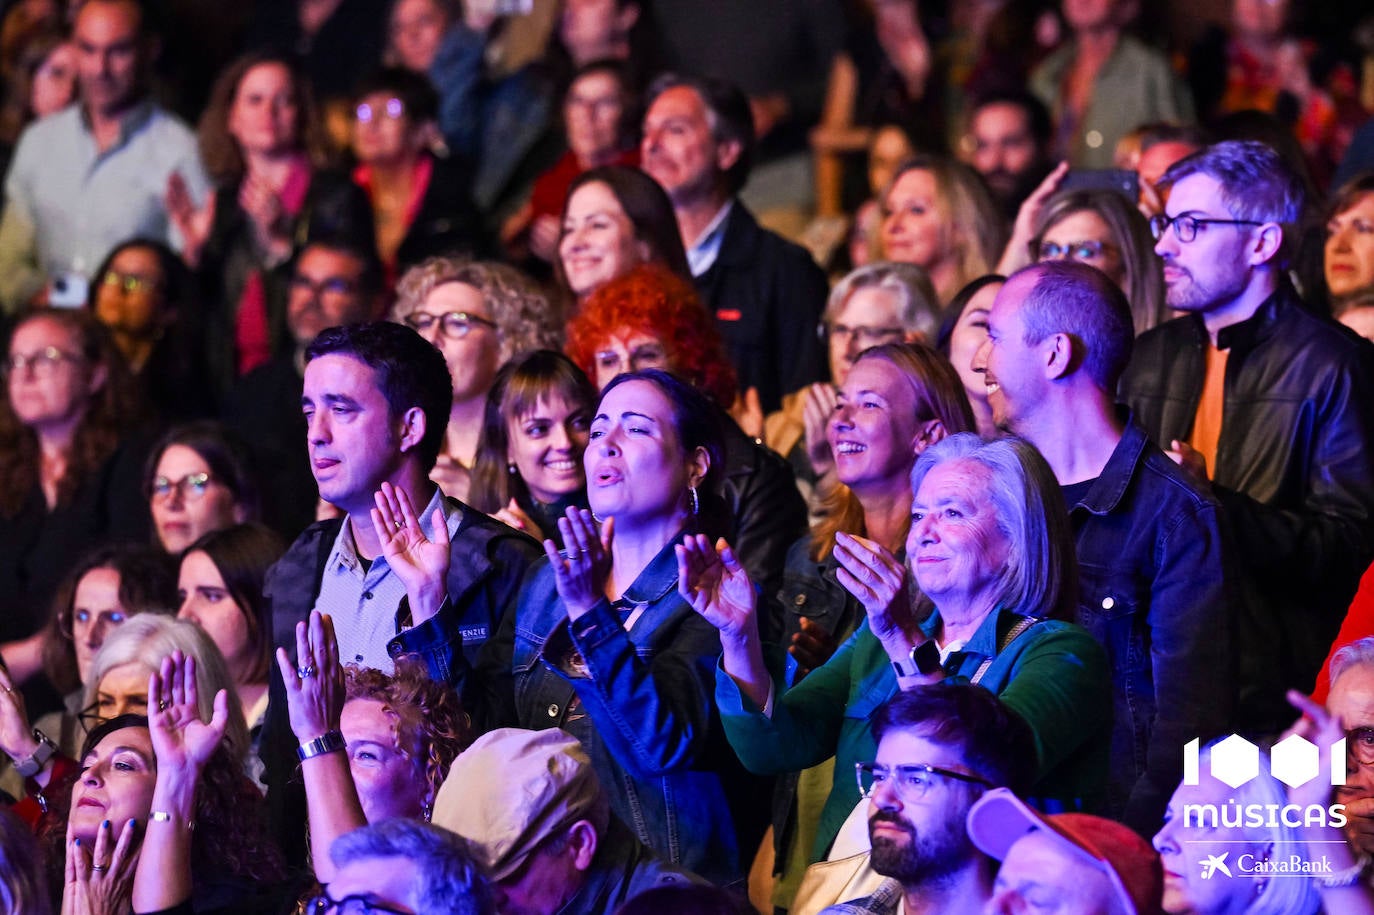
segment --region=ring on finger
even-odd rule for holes
[[[306,666],[297,668],[298,678],[303,680],[313,676],[316,672],[316,667],[312,664]]]
[[[92,863],[92,870],[98,872],[103,872],[108,870],[109,865],[99,865]]]
[[[158,711],[164,711],[168,708],[169,704],[168,700],[161,700],[158,704]]]

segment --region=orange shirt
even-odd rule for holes
[[[1224,383],[1228,352],[1209,345],[1206,350],[1204,383],[1195,418],[1190,442],[1191,446],[1205,457],[1209,474],[1215,471],[1216,455],[1222,425],[1224,396]]]

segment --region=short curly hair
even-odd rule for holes
[[[477,289],[482,295],[497,326],[501,363],[536,349],[559,349],[558,317],[550,301],[534,282],[513,267],[493,262],[442,256],[430,258],[406,271],[397,285],[397,298],[392,310],[392,320],[399,322],[422,305],[435,288],[448,283],[462,283]]]
[[[705,309],[693,285],[662,265],[645,263],[597,289],[568,324],[566,354],[594,380],[595,376],[595,354],[611,337],[627,330],[652,336],[664,345],[670,368],[726,408],[733,404],[737,390],[736,373],[725,351],[723,340],[712,315]]]
[[[408,756],[416,770],[416,774],[425,780],[428,796],[432,803],[456,756],[472,742],[474,734],[470,716],[465,712],[454,690],[429,678],[424,664],[413,658],[400,658],[391,676],[377,669],[348,666],[344,667],[346,700],[371,699],[382,703],[393,719],[397,748]]]

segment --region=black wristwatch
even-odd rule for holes
[[[24,778],[30,778],[42,771],[43,767],[58,751],[58,746],[40,730],[35,727],[32,731],[33,738],[38,742],[38,746],[31,755],[20,759],[13,759],[15,771]]]
[[[892,662],[895,673],[898,678],[930,675],[942,670],[942,664],[938,647],[934,639],[928,639],[912,649],[909,654],[909,663],[898,661]]]

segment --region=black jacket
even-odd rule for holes
[[[825,352],[817,332],[829,290],[825,275],[806,250],[761,227],[739,200],[734,201],[717,259],[695,282],[704,302],[715,317],[738,375],[740,389],[757,388],[764,413],[780,410],[782,396],[826,377],[827,369]]]
[[[1223,419],[1215,467],[1209,469],[1215,493],[1230,524],[1248,582],[1240,626],[1240,724],[1261,727],[1287,723],[1293,715],[1282,698],[1286,687],[1309,692],[1374,549],[1374,347],[1336,323],[1308,312],[1286,284],[1266,300],[1251,318],[1221,330],[1217,343],[1229,351],[1225,377]],[[1119,391],[1149,435],[1161,446],[1190,437],[1203,383],[1207,334],[1200,315],[1187,315],[1141,335]]]

